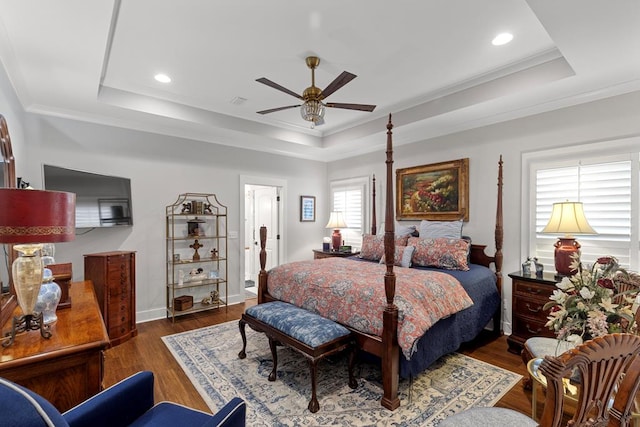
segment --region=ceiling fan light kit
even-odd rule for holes
[[[324,116],[326,107],[347,109],[371,112],[375,109],[376,105],[360,104],[332,103],[325,104],[321,101],[354,79],[356,75],[345,71],[326,87],[323,91],[315,86],[315,70],[318,66],[320,62],[320,58],[313,56],[308,56],[305,61],[312,73],[312,81],[311,86],[305,89],[301,96],[288,89],[263,77],[256,80],[256,81],[288,94],[304,101],[302,104],[273,108],[256,112],[259,114],[267,114],[292,108],[300,107],[300,114],[303,119],[310,122],[312,128],[316,125],[320,125],[324,123]]]
[[[325,111],[325,105],[321,101],[311,100],[307,101],[301,105],[300,112],[301,116],[304,120],[312,122],[312,127],[317,124],[321,124],[324,117]]]

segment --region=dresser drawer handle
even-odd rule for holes
[[[530,304],[528,303],[526,303],[526,306],[529,311],[533,313],[539,313],[542,307],[539,305],[536,306],[536,308],[532,308]]]
[[[541,293],[541,291],[540,289],[532,288],[528,287],[530,288],[527,288],[528,292],[533,294],[537,294],[536,295]]]
[[[541,329],[539,328],[536,330],[532,330],[529,324],[527,324],[526,327],[528,331],[529,332],[533,334],[537,334],[540,333]]]

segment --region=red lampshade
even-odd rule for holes
[[[0,188],[0,243],[22,244],[31,243],[50,243],[70,241],[75,239],[75,194],[66,192],[20,189]]]

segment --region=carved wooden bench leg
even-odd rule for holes
[[[355,377],[354,371],[357,352],[357,348],[355,342],[352,342],[349,349],[348,360],[348,370],[349,380],[348,384],[351,389],[357,389],[358,383]]]
[[[273,367],[272,371],[269,375],[268,380],[271,381],[275,381],[277,377],[277,344],[275,340],[270,337],[268,337],[270,349],[271,349],[272,356],[273,362]]]
[[[247,345],[245,329],[246,321],[240,318],[239,323],[239,328],[243,343],[243,345],[242,349],[239,353],[238,355],[240,359],[245,359],[246,357],[246,343]]]
[[[311,384],[312,394],[311,399],[308,405],[309,412],[316,413],[319,409],[319,403],[317,397],[316,391],[317,383],[317,359],[311,359],[309,360],[311,379]]]

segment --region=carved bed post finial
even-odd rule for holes
[[[377,230],[376,206],[376,181],[375,174],[373,174],[372,183],[372,219],[371,234],[376,236]]]

